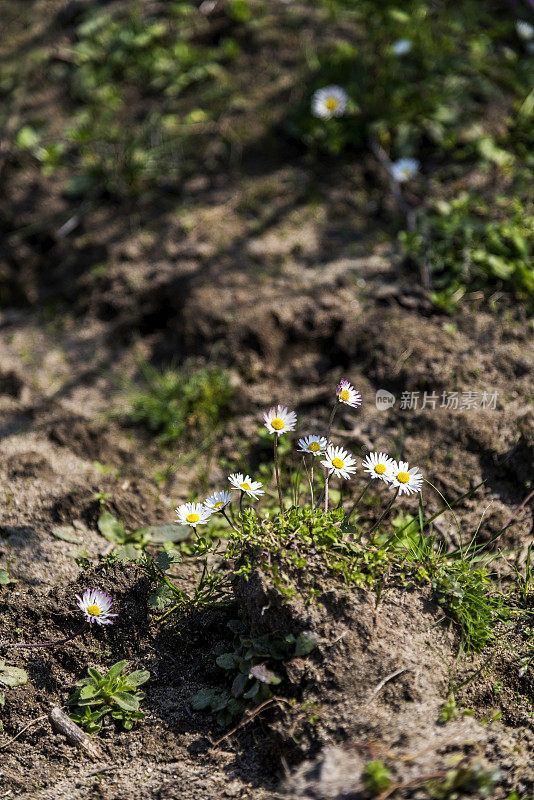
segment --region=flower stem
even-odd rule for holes
[[[346,518],[347,523],[357,507],[359,503],[363,498],[372,481],[371,477],[366,484],[363,490],[354,503],[349,513]]]
[[[76,632],[69,636],[61,640],[37,643],[20,643],[9,645],[13,648],[25,648],[48,647],[65,644],[72,640],[80,634],[81,634],[88,624],[86,620],[84,620],[83,624]]]
[[[281,517],[284,518],[284,508],[281,487],[279,471],[278,456],[278,436],[279,435],[275,434],[274,447],[274,458],[276,479],[278,491]]]
[[[373,526],[368,532],[368,535],[372,533],[378,526],[382,521],[391,508],[399,493],[399,487],[396,491],[390,502],[387,506],[382,514]]]
[[[325,505],[324,503],[325,514],[328,510],[329,494],[328,490],[329,486],[329,481],[330,471],[327,469],[325,469]]]
[[[302,460],[307,477],[310,489],[311,499],[311,507],[313,511],[314,506],[314,502],[313,479],[313,461],[311,467],[311,476],[306,464],[305,457],[303,456]]]
[[[228,516],[224,507],[221,511],[221,512],[234,531],[237,533],[239,533],[238,529],[235,526],[231,520]]]

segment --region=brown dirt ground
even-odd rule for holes
[[[335,162],[312,167],[298,153],[280,162],[263,154],[247,153],[232,171],[187,180],[179,197],[140,203],[127,210],[104,204],[91,210],[71,237],[57,238],[57,227],[74,212],[61,187],[29,165],[4,163],[0,203],[1,267],[11,289],[11,305],[0,310],[0,562],[19,583],[0,588],[1,642],[66,636],[76,624],[72,597],[92,580],[112,591],[121,614],[115,628],[90,632],[61,649],[17,651],[9,660],[28,669],[29,684],[7,692],[0,738],[0,791],[3,797],[48,800],[180,798],[361,798],[360,766],[369,756],[386,758],[400,783],[446,768],[458,756],[477,756],[501,769],[503,777],[495,798],[534,793],[534,689],[531,678],[518,678],[518,664],[499,652],[460,699],[477,713],[441,727],[436,721],[447,694],[450,668],[460,677],[481,666],[480,658],[456,663],[456,644],[429,596],[392,589],[377,608],[365,592],[344,593],[334,585],[323,609],[312,612],[296,601],[284,608],[285,624],[296,632],[311,627],[321,639],[312,658],[287,666],[294,697],[321,707],[315,728],[280,707],[213,748],[222,730],[188,705],[192,692],[221,678],[212,661],[216,646],[225,640],[225,617],[215,613],[190,620],[179,630],[160,630],[147,615],[147,587],[135,569],[100,565],[82,576],[74,558],[84,552],[95,560],[109,545],[98,532],[98,492],[111,492],[109,510],[131,527],[173,521],[173,508],[203,481],[213,489],[226,479],[221,456],[239,468],[256,463],[247,443],[255,437],[264,407],[279,401],[300,408],[301,431],[320,430],[335,381],[343,374],[362,390],[362,410],[338,415],[335,431],[357,455],[371,449],[395,451],[421,468],[450,501],[484,479],[484,486],[456,509],[465,538],[491,539],[526,496],[534,471],[534,339],[528,319],[505,298],[495,297],[496,311],[474,295],[451,318],[435,313],[417,278],[399,268],[394,246],[382,242],[389,211],[377,205],[380,183],[366,195],[353,192],[368,164]],[[134,376],[141,356],[160,363],[194,357],[228,367],[236,387],[235,414],[209,456],[183,462],[198,442],[178,442],[174,450],[163,454],[143,432],[123,426],[109,415],[124,408],[124,381]],[[152,672],[146,698],[147,718],[134,734],[105,730],[101,765],[78,753],[42,719],[11,742],[21,728],[63,702],[88,663],[107,667],[121,657]],[[399,409],[401,392],[497,392],[496,410]],[[500,543],[506,552],[500,570],[523,562],[534,531],[532,505],[521,512]],[[236,596],[239,609],[254,623],[265,604],[261,578]],[[437,528],[446,543],[457,545],[459,533],[452,517],[444,515]],[[398,403],[386,412],[374,407],[377,389],[393,391]],[[72,524],[76,545],[53,537],[53,528]],[[501,705],[504,717],[483,726],[477,721]],[[381,680],[400,667],[407,670],[372,695]],[[172,468],[164,486],[153,478],[162,467]],[[430,511],[442,504],[429,490],[425,502]],[[417,788],[394,796],[424,797]],[[105,476],[93,462],[116,468]],[[271,597],[274,620],[282,606]],[[406,499],[404,509],[415,512],[415,502]],[[91,271],[105,261],[105,274]]]

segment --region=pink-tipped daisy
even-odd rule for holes
[[[346,380],[341,380],[336,389],[336,394],[340,403],[346,404],[354,408],[360,407],[362,400],[361,394]]]
[[[320,462],[322,465],[337,477],[348,479],[356,472],[356,461],[350,453],[342,448],[329,445],[326,451],[326,459]]]
[[[248,474],[244,476],[242,473],[237,473],[229,476],[228,479],[233,487],[243,492],[248,496],[256,499],[264,493],[261,482],[252,480]]]
[[[92,624],[96,623],[99,625],[109,625],[114,623],[112,618],[119,615],[109,612],[113,602],[111,597],[106,593],[102,591],[93,589],[86,589],[81,597],[76,594],[77,605],[85,615],[86,621]]]
[[[318,456],[324,454],[327,445],[327,441],[326,437],[310,435],[298,440],[298,451],[306,453],[314,456]]]
[[[231,501],[232,496],[230,491],[226,490],[216,492],[204,500],[204,506],[213,513],[222,512]]]
[[[394,462],[390,476],[390,489],[399,489],[399,494],[405,494],[409,495],[421,491],[423,480],[423,476],[418,467],[414,467],[410,468],[408,462],[401,461]]]
[[[363,469],[374,479],[380,479],[388,483],[390,482],[393,468],[394,470],[395,460],[383,453],[370,452],[362,462]]]
[[[201,503],[185,503],[176,508],[177,518],[176,522],[183,525],[188,525],[195,528],[199,525],[206,524],[212,514],[211,510],[207,508]]]
[[[275,434],[279,436],[286,432],[294,430],[297,420],[297,416],[295,412],[289,410],[279,404],[276,408],[272,407],[269,411],[264,413],[265,426],[270,434]]]

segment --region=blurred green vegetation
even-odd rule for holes
[[[167,445],[181,438],[189,440],[194,436],[211,441],[228,415],[230,403],[233,393],[227,373],[222,369],[210,366],[199,367],[189,364],[179,367],[171,367],[161,371],[150,364],[145,363],[140,366],[141,380],[139,385],[131,389],[127,400],[128,408],[125,415],[128,420],[143,425],[157,435],[158,444]]]
[[[502,2],[403,0],[310,0],[298,4],[257,0],[220,0],[201,4],[179,0],[150,3],[128,2],[86,3],[66,34],[46,44],[37,36],[19,57],[15,51],[0,62],[0,120],[12,141],[12,150],[22,169],[32,161],[72,198],[122,203],[168,191],[178,191],[186,176],[227,170],[247,148],[267,150],[287,160],[289,142],[307,152],[309,170],[331,158],[333,181],[341,158],[352,162],[378,146],[388,160],[416,156],[421,162],[421,175],[414,184],[417,224],[400,235],[405,264],[427,262],[433,282],[433,298],[440,307],[451,311],[464,294],[486,288],[503,290],[526,302],[533,295],[532,214],[534,163],[534,56],[516,28],[517,16],[534,23],[534,12]],[[334,83],[345,89],[350,101],[345,115],[326,120],[313,117],[309,102],[315,89]],[[30,114],[27,97],[44,89],[58,92],[49,112],[38,104]],[[376,186],[376,176],[366,175],[363,190],[370,193]],[[392,242],[404,224],[390,220]],[[403,53],[394,46],[399,41],[409,42]],[[382,186],[385,197],[391,191],[386,179]]]

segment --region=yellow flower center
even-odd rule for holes
[[[90,615],[95,616],[99,616],[101,615],[101,611],[99,607],[99,606],[92,604],[87,607],[87,613]]]
[[[338,101],[337,99],[333,97],[329,97],[326,101],[326,108],[330,111],[334,111],[338,106]]]
[[[402,172],[403,177],[406,179],[410,178],[411,176],[411,171],[409,168],[405,168]]]
[[[381,464],[376,464],[375,468],[374,466],[374,471],[378,474],[383,474],[386,472],[386,468],[385,465]]]
[[[250,491],[251,489],[251,487],[249,483],[245,482],[246,483],[241,483],[240,486],[244,491]]]
[[[402,471],[397,474],[397,479],[400,483],[405,484],[409,482],[410,480],[410,475],[407,473]]]
[[[345,402],[349,400],[350,394],[348,390],[347,389],[343,389],[340,393],[339,398],[341,399],[339,400],[345,401]]]
[[[214,504],[214,508],[217,510],[220,509],[223,505],[223,501],[219,501]]]
[[[271,424],[272,427],[277,430],[282,430],[285,426],[285,425],[284,421],[280,418],[276,417],[277,418],[272,419]]]
[[[186,520],[188,523],[194,523],[198,522],[200,518],[198,514],[194,513],[191,513],[187,515]]]
[[[310,443],[308,447],[309,451],[314,452],[318,452],[321,448],[320,444],[315,441]]]
[[[337,458],[335,458],[332,460],[332,464],[336,469],[340,469],[343,468],[344,464],[344,463],[341,459]]]

